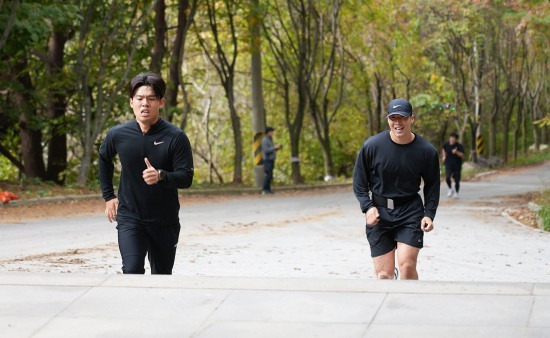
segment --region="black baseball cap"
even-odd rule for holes
[[[408,117],[412,115],[412,106],[409,101],[405,100],[407,99],[398,98],[393,100],[388,104],[388,108],[387,115],[388,117],[392,115],[398,114],[404,116],[404,117]]]

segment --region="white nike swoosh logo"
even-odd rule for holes
[[[154,141],[154,145],[159,145],[163,143],[165,142],[163,141],[159,141],[161,142]]]
[[[402,105],[396,105],[391,108],[394,109],[401,106]]]

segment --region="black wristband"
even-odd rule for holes
[[[159,181],[160,181],[164,180],[166,176],[166,172],[164,170],[160,169],[158,171],[159,177]]]

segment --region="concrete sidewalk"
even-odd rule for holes
[[[528,337],[550,337],[550,283],[486,283],[317,279],[240,278],[222,277],[145,276],[63,274],[47,274],[0,272],[0,337],[264,337]]]

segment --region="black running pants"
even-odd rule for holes
[[[127,219],[119,220],[117,225],[119,249],[122,257],[122,269],[124,274],[144,274],[145,257],[148,256],[152,274],[172,274],[180,229],[180,224],[172,226],[146,225],[142,223]]]
[[[451,164],[447,164],[445,165],[446,177],[446,182],[450,190],[451,186],[451,177],[454,179],[455,183],[455,191],[458,193],[460,189],[461,171],[461,165]]]

